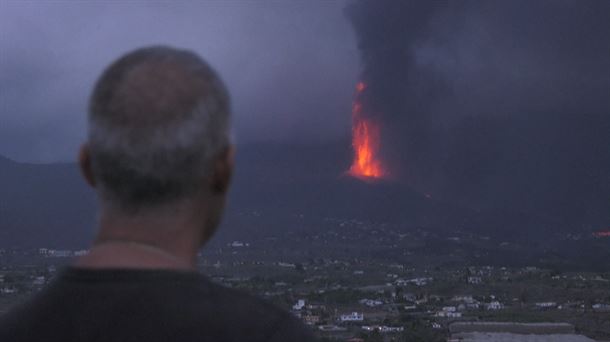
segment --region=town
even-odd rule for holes
[[[610,340],[610,272],[564,271],[541,268],[536,266],[516,267],[471,265],[467,266],[443,266],[430,262],[422,266],[415,266],[411,263],[383,262],[373,258],[351,257],[308,257],[289,255],[277,248],[257,248],[258,242],[232,240],[203,251],[199,256],[199,270],[215,282],[255,294],[288,310],[305,322],[323,341],[449,341],[458,322],[474,322],[541,323],[567,325],[569,330],[596,340]],[[73,250],[61,250],[43,247],[36,249],[0,249],[0,315],[43,288],[73,258],[87,253],[87,249]]]

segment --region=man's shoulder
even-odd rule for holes
[[[312,333],[298,320],[291,314],[268,301],[239,290],[222,286],[211,282],[204,281],[206,290],[202,295],[205,299],[206,305],[198,305],[196,301],[191,302],[195,311],[200,311],[198,314],[208,316],[211,312],[214,317],[209,319],[216,321],[217,326],[231,326],[235,334],[248,340],[273,341],[313,341]]]
[[[269,320],[282,318],[290,314],[268,301],[245,292],[244,291],[223,286],[203,278],[200,280],[201,288],[201,292],[197,295],[198,300],[189,301],[193,308],[208,309],[206,306],[214,307],[217,314],[225,314],[233,316],[243,316],[251,318],[260,319],[264,318]],[[198,305],[205,302],[206,305]]]
[[[312,333],[296,317],[267,301],[244,292],[219,285],[202,275],[165,272],[130,272],[120,271],[112,272],[70,271],[65,273],[51,286],[0,321],[0,337],[7,333],[28,336],[32,334],[70,336],[72,329],[78,329],[80,334],[88,334],[94,331],[107,331],[113,341],[122,341],[121,336],[136,336],[142,340],[155,341],[178,340],[182,341],[209,340],[244,341],[313,341]],[[27,342],[33,339],[19,339]]]

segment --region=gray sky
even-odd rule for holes
[[[117,2],[78,3],[74,2],[29,2],[0,0],[0,154],[19,161],[37,162],[72,161],[77,147],[84,137],[86,103],[92,84],[105,66],[120,55],[137,47],[153,44],[166,44],[195,50],[215,67],[227,83],[233,98],[235,131],[238,142],[265,140],[295,140],[322,141],[335,139],[348,135],[350,131],[350,109],[354,85],[360,72],[359,53],[353,31],[343,12],[345,1],[293,1],[289,2],[209,1],[171,3]]]

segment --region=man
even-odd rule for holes
[[[90,101],[88,142],[80,149],[79,162],[85,179],[97,192],[100,204],[99,233],[89,253],[60,273],[52,285],[23,305],[4,317],[0,323],[0,341],[102,341],[106,342],[129,341],[312,341],[312,334],[291,315],[261,300],[214,284],[196,272],[196,252],[213,234],[220,220],[233,168],[233,153],[229,137],[229,101],[226,89],[216,74],[205,62],[192,52],[165,47],[151,47],[137,50],[120,58],[104,72],[94,88]]]

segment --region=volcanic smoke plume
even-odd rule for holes
[[[359,85],[352,115],[353,123],[353,144],[355,152],[354,162],[350,170],[352,175],[379,177],[400,175],[411,171],[406,165],[414,161],[418,156],[417,146],[426,138],[424,130],[427,125],[426,105],[428,100],[421,91],[434,92],[434,85],[418,89],[414,87],[419,76],[416,74],[414,48],[436,9],[432,2],[370,1],[352,2],[346,12],[356,31],[364,65],[362,80]],[[372,160],[373,167],[377,172],[363,172],[363,165],[368,159]],[[406,145],[402,139],[396,141],[396,133],[410,141]],[[371,148],[363,148],[362,141],[371,141]],[[409,163],[400,161],[406,156],[410,156]],[[425,80],[416,84],[421,88]]]
[[[353,143],[356,157],[349,173],[362,176],[383,177],[388,175],[421,191],[478,209],[505,209],[547,217],[561,225],[602,227],[610,225],[610,100],[608,93],[610,87],[610,1],[551,0],[477,1],[437,1],[353,0],[344,11],[355,29],[363,67],[353,112]]]

